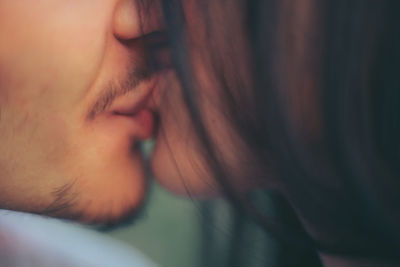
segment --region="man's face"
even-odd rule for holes
[[[137,147],[137,142],[152,136],[154,116],[146,106],[152,91],[157,84],[157,78],[146,63],[146,46],[140,41],[151,36],[151,32],[157,30],[156,22],[147,28],[141,28],[136,7],[131,0],[106,0],[102,1],[82,0],[52,0],[30,1],[0,0],[0,208],[12,209],[73,218],[88,222],[114,221],[138,207],[144,195],[146,185],[142,163]]]

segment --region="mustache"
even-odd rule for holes
[[[154,74],[155,70],[151,68],[147,67],[137,67],[132,70],[128,71],[123,79],[110,81],[101,92],[97,98],[96,102],[91,107],[87,117],[89,120],[93,120],[100,114],[107,110],[112,104],[116,99],[129,93],[134,90],[143,82],[150,80]]]
[[[155,74],[164,70],[172,68],[169,52],[169,43],[165,37],[165,33],[161,31],[153,32],[145,36],[140,40],[142,48],[140,57],[132,59],[131,62],[135,62],[135,64],[127,70],[125,76],[121,79],[115,79],[109,82],[101,91],[95,102],[88,111],[87,119],[92,120],[109,108],[116,99],[133,91],[143,82],[150,80]]]

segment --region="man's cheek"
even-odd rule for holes
[[[0,160],[1,175],[0,180],[0,208],[12,209],[33,212],[39,212],[52,202],[54,197],[52,194],[56,188],[60,188],[72,178],[68,173],[65,163],[70,151],[69,137],[65,121],[60,117],[54,116],[45,117],[37,116],[37,117],[26,115],[24,122],[19,124],[19,128],[9,129],[8,138],[2,141]]]
[[[8,161],[13,168],[15,175],[19,174],[15,178],[20,180],[27,179],[31,176],[40,176],[45,177],[46,172],[48,173],[62,164],[68,152],[68,147],[69,133],[67,125],[64,118],[55,114],[42,114],[38,112],[31,111],[20,114],[16,114],[10,122],[6,126],[2,125],[2,130],[4,139],[1,141],[4,154],[2,153],[3,161]]]

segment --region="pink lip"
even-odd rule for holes
[[[141,126],[140,133],[138,137],[142,140],[146,140],[152,137],[155,131],[155,118],[153,112],[146,108],[141,110],[135,115],[136,122]]]
[[[126,96],[121,98],[112,110],[112,114],[114,115],[123,116],[133,116],[140,112],[141,110],[145,108],[151,97],[153,91],[157,85],[157,80],[154,80],[154,82],[152,81],[150,85],[145,89],[144,89],[137,95],[134,93],[131,95]]]

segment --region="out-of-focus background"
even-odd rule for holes
[[[133,246],[146,255],[155,262],[164,267],[196,266],[200,256],[199,253],[201,237],[200,210],[195,201],[171,195],[159,186],[154,184],[151,190],[147,206],[143,212],[142,216],[131,225],[120,228],[107,233],[114,238],[121,240]]]
[[[162,267],[215,266],[248,266],[275,266],[278,258],[276,242],[255,225],[247,221],[235,217],[235,213],[224,200],[201,201],[172,195],[155,183],[152,187],[148,203],[143,215],[134,224],[108,232],[112,237],[132,245]]]

